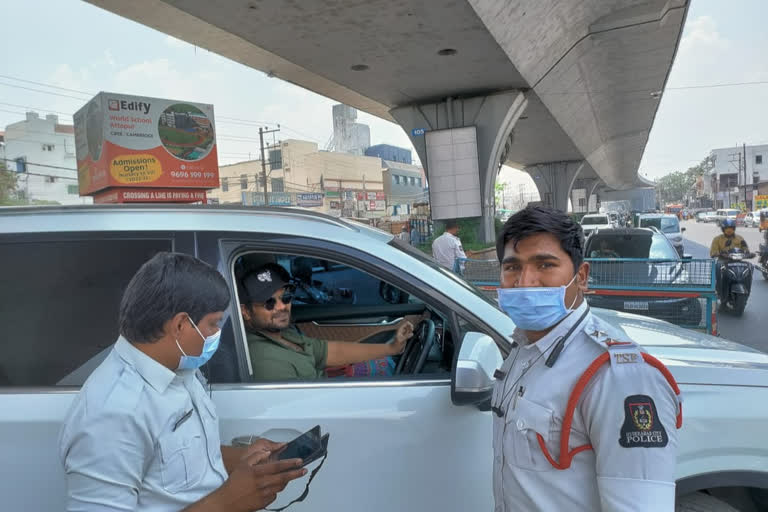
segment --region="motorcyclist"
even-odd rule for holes
[[[748,256],[749,252],[748,246],[744,238],[736,234],[736,223],[734,219],[724,219],[721,223],[722,234],[715,237],[712,242],[710,250],[710,257],[718,259],[716,277],[716,282],[718,294],[723,297],[721,288],[722,282],[722,271],[724,263],[727,261],[729,251],[734,248],[739,248]]]

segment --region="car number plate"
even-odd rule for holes
[[[628,310],[647,311],[649,310],[648,302],[638,301],[624,301],[624,309]]]

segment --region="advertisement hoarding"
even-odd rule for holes
[[[207,203],[206,190],[184,189],[158,189],[136,188],[112,188],[94,194],[93,199],[95,204],[112,203],[151,203],[160,202],[167,203],[172,202],[185,203],[198,202]]]
[[[74,114],[76,153],[80,195],[91,195],[109,188],[175,188],[210,189],[219,187],[219,178],[213,106],[182,101],[125,95],[101,92]]]
[[[323,206],[324,200],[324,193],[298,193],[297,196],[297,205],[301,207],[318,207]]]
[[[754,199],[755,200],[755,204],[754,209],[759,209],[768,208],[768,195],[756,195]]]

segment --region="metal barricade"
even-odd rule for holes
[[[717,326],[715,261],[711,259],[686,259],[680,260],[595,258],[585,260],[590,264],[589,293],[587,300],[592,306],[648,316],[688,328],[704,331],[711,334],[717,334]]]
[[[717,307],[715,261],[711,259],[690,259],[676,260],[593,258],[584,260],[590,264],[587,300],[591,306],[648,316],[666,321],[687,328],[700,330],[717,335]],[[494,260],[457,259],[453,270],[489,297],[496,299],[496,290],[500,283],[500,263]]]

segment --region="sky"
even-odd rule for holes
[[[296,138],[315,141],[324,149],[332,134],[331,106],[336,102],[219,56],[77,0],[0,0],[0,13],[16,22],[4,24],[4,54],[0,62],[0,128],[23,119],[25,110],[59,114],[62,122],[71,123],[71,115],[98,91],[107,91],[214,104],[221,165],[258,157],[258,126],[281,126],[280,139]],[[692,0],[683,36],[640,167],[640,173],[654,179],[676,170],[684,170],[702,160],[711,149],[736,145],[768,143],[768,83],[715,87],[700,86],[768,81],[768,32],[764,28],[768,13],[768,2],[761,0]],[[397,125],[360,112],[357,120],[370,125],[372,144],[385,143],[412,148],[409,139]],[[527,176],[506,169],[503,175],[508,182],[533,184]]]

